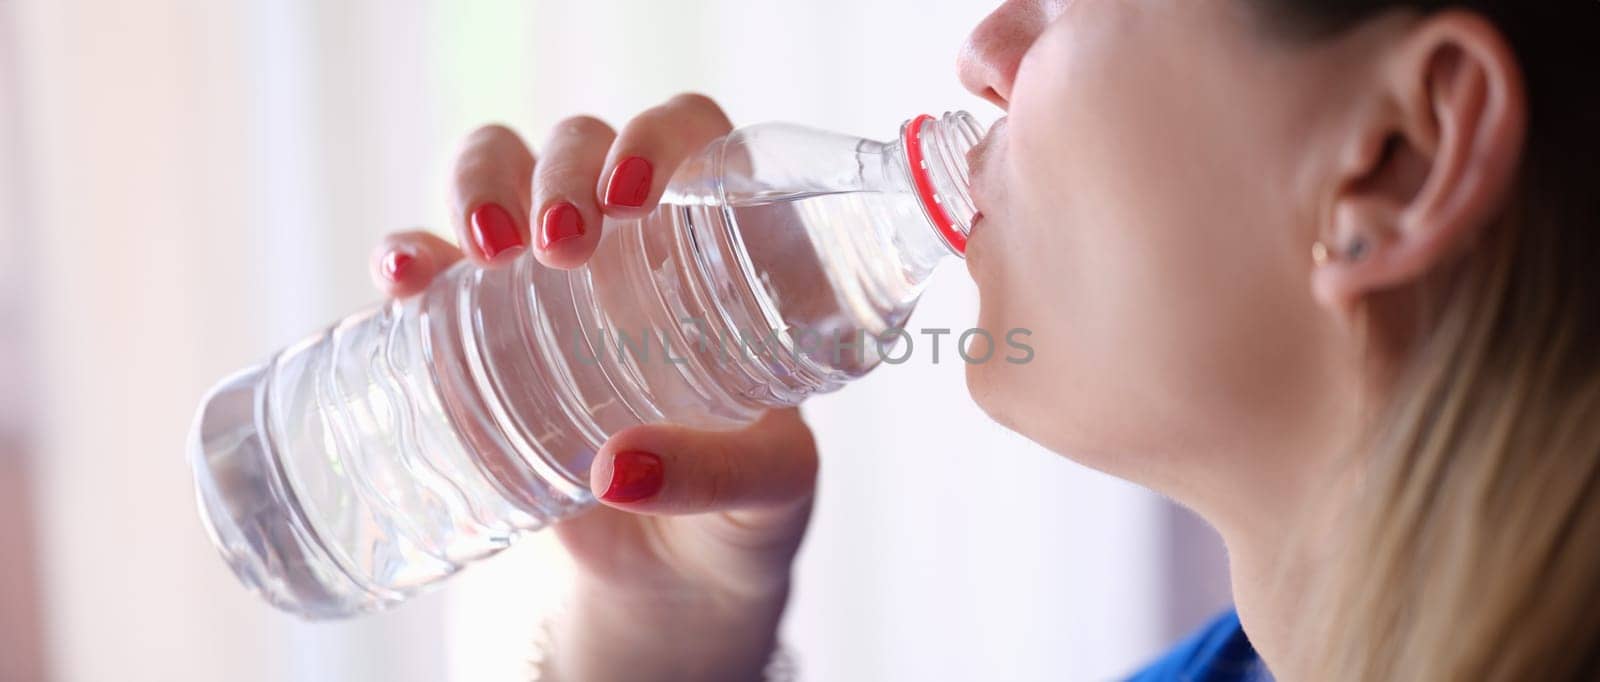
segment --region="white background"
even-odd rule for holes
[[[0,0],[0,134],[0,211],[7,363],[0,392],[8,431],[23,431],[33,478],[31,516],[0,521],[31,524],[37,550],[2,560],[36,566],[45,662],[57,680],[526,680],[530,638],[541,613],[560,600],[568,565],[548,536],[509,551],[394,612],[334,625],[303,625],[245,594],[210,547],[196,517],[182,446],[192,409],[211,381],[375,300],[364,270],[368,251],[383,232],[423,225],[447,233],[446,174],[457,142],[478,123],[505,121],[535,144],[559,117],[592,112],[614,123],[683,90],[708,92],[740,123],[785,119],[883,140],[913,114],[967,108],[990,122],[999,112],[960,89],[953,67],[957,47],[993,3],[916,0],[482,2],[278,0]],[[962,369],[947,352],[937,366],[924,354],[806,406],[824,452],[820,498],[784,631],[808,680],[1084,680],[1124,675],[1227,601],[1221,553],[1209,531],[1152,494],[1079,467],[991,424],[965,394]],[[913,325],[964,329],[977,318],[974,288],[958,263],[940,273]]]

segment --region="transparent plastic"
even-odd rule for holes
[[[464,262],[444,273],[422,294],[358,314],[219,383],[200,406],[188,445],[202,515],[217,547],[242,581],[278,607],[308,618],[343,617],[390,606],[531,532],[592,507],[587,481],[591,458],[610,434],[639,423],[670,422],[714,429],[744,425],[767,409],[798,404],[812,394],[835,390],[872,369],[893,345],[878,341],[904,324],[937,263],[960,252],[973,219],[965,155],[982,134],[970,114],[908,120],[895,141],[883,143],[781,123],[749,125],[711,143],[674,173],[659,209],[635,222],[608,221],[599,247],[585,268],[568,272],[543,268],[528,254],[507,267],[488,271]]]

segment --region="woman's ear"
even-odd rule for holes
[[[1361,111],[1338,158],[1337,176],[1313,253],[1318,263],[1312,274],[1313,291],[1320,302],[1345,314],[1365,296],[1419,281],[1466,250],[1505,207],[1517,175],[1526,132],[1527,104],[1520,65],[1501,32],[1481,15],[1464,11],[1446,11],[1423,18],[1403,36],[1390,54],[1379,59],[1376,104]]]

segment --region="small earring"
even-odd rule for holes
[[[1330,251],[1325,243],[1319,240],[1313,243],[1311,250],[1313,262],[1319,266],[1326,265],[1330,259]]]
[[[1368,255],[1369,247],[1367,240],[1363,237],[1357,236],[1345,249],[1343,254],[1338,257],[1339,260],[1347,262],[1356,262]],[[1312,245],[1312,259],[1316,265],[1325,265],[1331,262],[1335,258],[1332,251],[1325,242],[1319,240]]]

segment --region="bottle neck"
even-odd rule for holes
[[[729,257],[706,265],[709,291],[723,291],[736,276],[749,280],[763,323],[782,333],[785,346],[800,349],[802,329],[819,338],[863,344],[861,353],[800,352],[770,379],[784,387],[771,393],[779,405],[812,393],[830,390],[867,372],[880,361],[878,345],[854,339],[889,338],[903,328],[938,264],[961,255],[976,213],[967,186],[966,152],[981,138],[981,127],[966,113],[908,120],[893,140],[875,141],[783,123],[759,124],[742,128],[705,152],[703,170],[690,165],[685,178],[702,178],[704,186],[674,181],[666,203],[714,209],[704,220],[688,221],[696,231],[690,242],[709,254],[716,245],[729,247]],[[740,316],[729,312],[713,317],[732,320]],[[738,241],[723,238],[729,227]]]
[[[964,112],[948,112],[940,118],[924,115],[908,120],[902,125],[895,156],[910,188],[929,224],[953,254],[964,257],[967,238],[978,213],[971,195],[967,153],[982,139],[983,129],[971,115]]]
[[[895,267],[865,273],[871,281],[868,288],[877,292],[884,310],[892,316],[902,307],[907,314],[937,267],[950,257],[964,257],[967,236],[978,213],[971,197],[966,153],[982,138],[982,128],[970,114],[956,111],[939,118],[923,116],[904,122],[897,138],[887,143],[863,141],[857,151],[864,185],[891,196],[873,234],[861,236],[871,244],[860,244],[864,263],[873,261],[865,254],[892,254]]]

